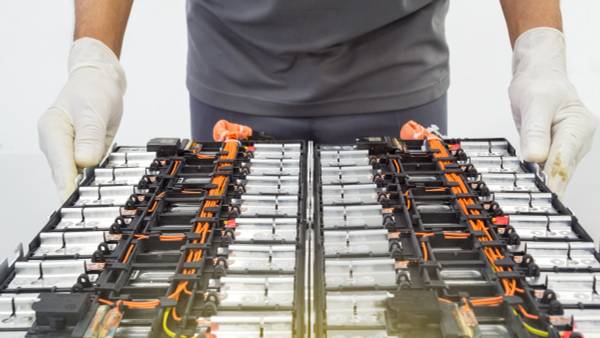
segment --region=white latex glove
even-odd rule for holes
[[[515,42],[513,60],[513,78],[509,91],[514,121],[520,133],[522,157],[525,161],[543,164],[549,188],[561,197],[578,163],[590,149],[597,122],[596,117],[583,105],[574,87],[568,78],[566,70],[564,35],[559,30],[544,27],[532,29],[522,34]]]
[[[119,126],[123,109],[123,97],[126,87],[125,75],[117,57],[110,48],[98,40],[90,38],[81,38],[73,43],[69,57],[69,78],[55,102],[38,120],[39,146],[47,158],[56,185],[62,200],[66,199],[75,188],[78,169],[97,165],[102,159],[110,146]]]

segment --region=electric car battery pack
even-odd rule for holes
[[[358,138],[354,144],[335,145],[293,140],[200,141],[172,138],[151,139],[145,146],[114,146],[97,168],[86,169],[77,189],[32,240],[0,265],[0,331],[15,337],[157,337],[272,338],[499,337],[600,337],[600,298],[597,282],[600,278],[600,261],[596,245],[575,217],[546,186],[539,167],[521,162],[506,139],[456,139],[428,137],[424,140],[406,140],[389,137]]]

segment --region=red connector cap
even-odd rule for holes
[[[505,226],[510,224],[510,220],[509,216],[497,216],[492,219],[493,224],[496,225],[503,225]]]
[[[456,144],[451,144],[449,145],[449,149],[452,151],[457,151],[461,149],[461,147],[459,143],[454,143]]]
[[[564,331],[561,336],[561,338],[571,338],[571,337],[573,333],[573,331]]]

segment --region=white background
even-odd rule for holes
[[[0,256],[6,256],[17,243],[30,239],[45,222],[58,203],[48,169],[37,145],[36,119],[54,99],[66,78],[66,62],[73,29],[73,15],[72,0],[0,1],[0,228]],[[188,97],[184,82],[185,72],[186,34],[184,1],[143,0],[135,3],[123,48],[122,61],[128,76],[125,113],[117,139],[119,143],[142,144],[152,136],[189,136]],[[510,79],[511,52],[504,22],[498,1],[452,1],[447,27],[451,53],[452,86],[449,95],[450,135],[464,137],[506,137],[517,145],[518,139],[512,121],[506,92]],[[600,112],[600,44],[598,37],[600,30],[600,1],[594,0],[563,1],[565,28],[568,39],[568,56],[570,75],[584,101],[592,111]],[[596,134],[593,151],[582,163],[566,197],[566,203],[580,218],[585,227],[598,239],[600,230],[595,208],[599,207],[600,132]]]

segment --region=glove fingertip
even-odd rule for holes
[[[549,148],[542,143],[534,141],[525,142],[522,146],[522,156],[524,161],[535,163],[543,163],[547,160],[549,153]]]
[[[104,147],[104,144],[101,143],[93,147],[84,146],[80,145],[76,145],[75,154],[75,162],[78,168],[86,168],[96,166],[101,161],[104,154],[104,149],[99,149]]]

